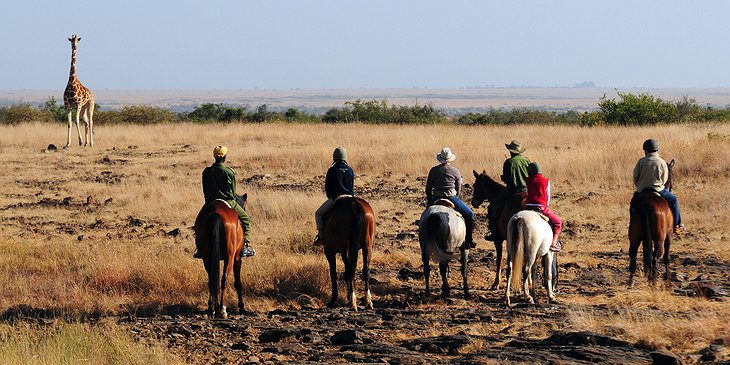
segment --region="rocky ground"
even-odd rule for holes
[[[730,361],[730,354],[722,338],[706,340],[711,344],[695,353],[677,355],[647,343],[626,341],[623,328],[614,327],[609,335],[575,330],[566,325],[571,311],[583,310],[604,318],[629,315],[662,317],[653,306],[621,307],[590,303],[590,298],[610,298],[626,290],[628,258],[624,250],[596,249],[602,244],[625,239],[625,223],[618,218],[601,222],[573,214],[574,219],[567,220],[564,233],[566,249],[559,257],[561,278],[555,303],[547,304],[542,289],[538,289],[538,305],[529,305],[517,300],[517,305],[511,308],[504,306],[503,291],[486,290],[494,276],[495,257],[493,244],[480,240],[469,261],[473,298],[463,299],[460,274],[455,266],[450,276],[453,298],[440,298],[438,270],[433,271],[434,297],[424,298],[423,268],[383,264],[374,265],[372,282],[375,309],[354,312],[344,307],[331,309],[322,307],[322,298],[310,298],[306,294],[274,310],[232,315],[229,319],[211,319],[197,308],[171,306],[158,313],[104,317],[98,320],[117,322],[142,342],[163,345],[179,358],[190,363],[431,363],[456,364],[524,362],[531,363],[656,363]],[[92,241],[101,237],[120,239],[143,239],[149,236],[191,239],[190,226],[153,221],[117,211],[113,196],[64,196],[39,193],[17,197],[6,194],[6,199],[16,201],[1,207],[5,227],[22,227],[32,234]],[[358,194],[368,199],[392,199],[402,205],[381,208],[378,212],[377,256],[399,251],[417,256],[418,244],[415,221],[422,208],[422,177],[409,180],[384,176],[360,176]],[[679,240],[671,262],[670,290],[674,295],[728,303],[730,262],[706,255],[691,245],[717,233],[697,226],[691,233]],[[286,191],[320,191],[322,177],[254,175],[242,178],[241,183],[249,189],[259,188]],[[81,214],[108,211],[115,211],[91,223],[49,218],[36,213],[43,209],[62,209]],[[101,168],[92,178],[95,183],[113,185],[140,178],[122,168]],[[594,193],[567,190],[555,198],[566,213],[568,205],[590,204],[597,199]],[[27,190],[52,191],[59,185],[70,181],[17,179],[15,183]],[[112,154],[99,162],[102,167],[126,165],[124,154]],[[485,217],[479,213],[477,238],[485,233]],[[597,244],[584,253],[576,243],[589,240]],[[575,260],[577,254],[591,261]],[[137,149],[129,147],[127,153],[134,154]],[[3,317],[18,317],[8,311]],[[470,196],[468,184],[463,194]]]

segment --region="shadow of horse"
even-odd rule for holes
[[[523,205],[526,195],[523,191],[515,194],[508,199],[496,220],[496,225],[497,231],[492,233],[494,236],[494,244],[496,252],[496,271],[494,281],[490,289],[494,290],[499,288],[501,280],[502,250],[504,240],[507,238],[507,226],[510,219],[513,215],[523,209]],[[490,202],[508,188],[504,185],[494,180],[483,171],[482,174],[472,171],[476,179],[473,188],[473,197],[471,203],[474,208],[478,208],[486,200]]]
[[[464,219],[453,209],[453,205],[445,206],[440,200],[425,209],[419,220],[419,240],[421,251],[426,290],[425,294],[426,298],[430,298],[430,258],[439,263],[440,274],[442,279],[442,287],[441,298],[449,298],[451,289],[448,283],[449,262],[458,259],[461,264],[461,272],[463,280],[464,298],[470,299],[467,275],[467,266],[469,250],[461,248],[465,238],[466,230]]]
[[[234,278],[234,286],[237,292],[239,314],[246,313],[242,292],[243,286],[240,275],[241,271],[241,251],[244,246],[244,232],[237,214],[227,203],[221,200],[216,200],[202,209],[209,209],[207,213],[201,214],[195,224],[196,242],[196,247],[201,254],[208,277],[209,296],[208,305],[208,311],[213,317],[227,318],[227,312],[224,303],[227,277],[233,268]],[[247,201],[247,193],[237,197],[238,204],[245,209]],[[221,276],[220,263],[221,259],[223,263],[223,271]]]
[[[665,268],[664,278],[669,284],[669,257],[674,219],[673,214],[666,199],[653,190],[640,192],[632,201],[633,202],[630,217],[629,233],[628,231],[630,245],[629,249],[630,263],[629,267],[630,275],[629,285],[633,286],[635,282],[636,262],[639,245],[642,245],[644,273],[651,283],[655,285],[658,274],[658,260],[663,254],[663,261]],[[671,191],[673,184],[673,175],[672,171],[675,161],[671,160],[668,166],[669,175],[664,187]]]
[[[373,305],[370,290],[370,272],[369,268],[375,236],[374,212],[368,202],[358,197],[346,196],[337,199],[333,207],[325,216],[322,237],[324,244],[324,252],[329,264],[329,269],[332,286],[332,295],[327,307],[334,307],[338,298],[336,259],[337,253],[341,255],[345,268],[345,281],[347,286],[348,306],[353,310],[357,311],[357,304],[354,286],[355,273],[359,251],[362,250],[363,258],[363,267],[362,276],[366,292],[365,301],[365,309],[372,309]]]

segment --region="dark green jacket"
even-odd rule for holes
[[[524,191],[526,188],[526,179],[528,175],[527,171],[527,167],[531,161],[527,157],[520,155],[516,155],[506,160],[503,165],[503,173],[501,178],[509,190],[516,191]]]
[[[234,171],[221,163],[215,162],[209,167],[205,168],[202,174],[202,183],[205,202],[208,203],[216,199],[221,199],[228,202],[235,201],[236,180]]]

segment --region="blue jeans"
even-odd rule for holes
[[[665,188],[665,189],[659,192],[662,197],[666,199],[673,214],[674,218],[674,225],[676,226],[681,224],[681,217],[677,198],[672,192]]]
[[[454,209],[462,215],[464,219],[466,228],[466,236],[465,238],[466,242],[473,242],[474,216],[473,211],[463,202],[456,196],[452,196],[445,199],[451,201],[455,205]],[[431,204],[440,198],[433,197],[429,203],[429,207]]]

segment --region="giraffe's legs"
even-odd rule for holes
[[[71,138],[72,118],[72,111],[69,109],[68,111],[67,109],[68,127],[68,135],[67,142],[64,148],[70,147],[69,146],[71,142]]]
[[[93,146],[93,122],[94,106],[94,102],[93,100],[89,102],[88,107],[87,113],[88,117],[87,124],[88,122],[88,136],[87,140],[89,141],[89,147]]]
[[[80,106],[77,107],[76,120],[76,125],[78,134],[79,146],[83,145],[80,128],[80,116],[82,112],[82,107]]]

